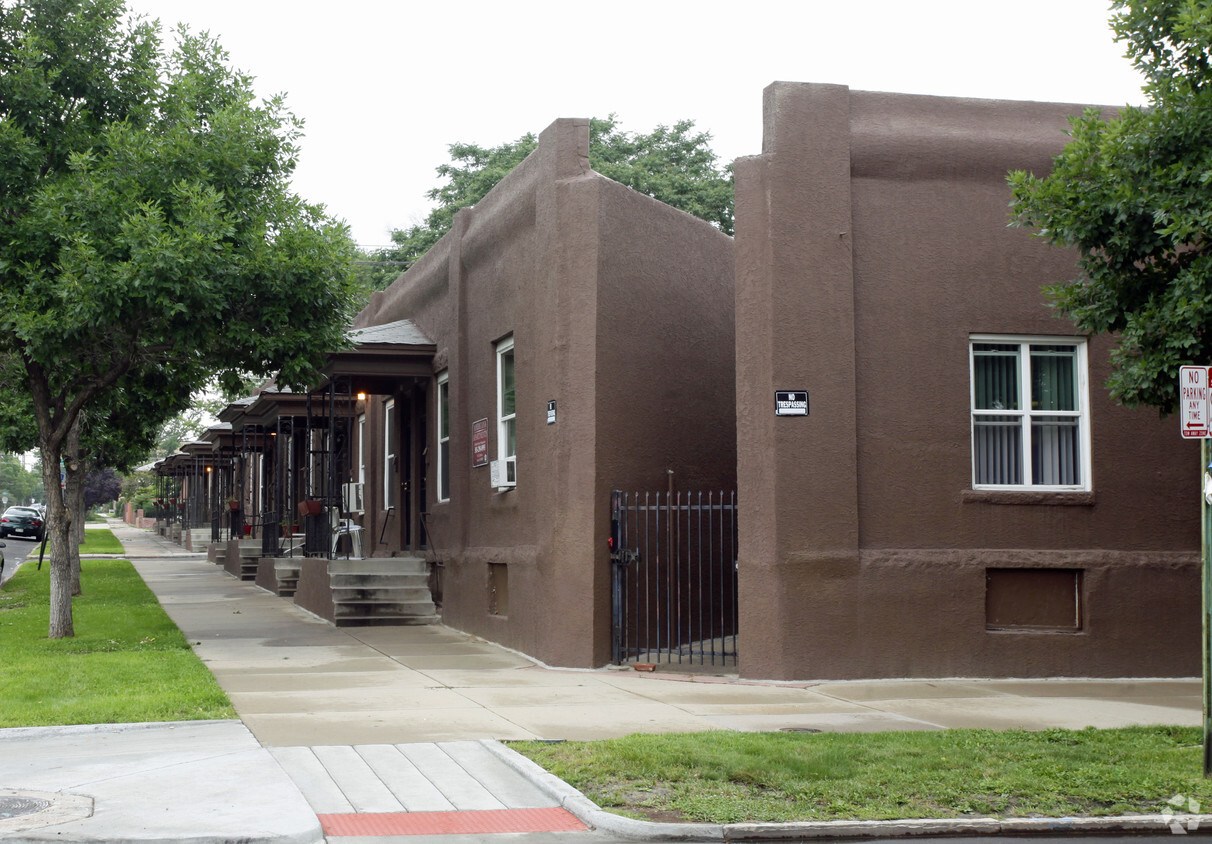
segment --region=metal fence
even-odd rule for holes
[[[690,666],[735,666],[737,654],[736,492],[656,493],[612,492],[611,550],[613,582],[613,662],[662,663]]]

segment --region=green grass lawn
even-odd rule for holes
[[[84,539],[79,549],[80,555],[105,554],[122,554],[126,552],[120,542],[108,528],[93,528],[84,530]]]
[[[185,720],[235,717],[227,697],[130,564],[123,560],[86,560],[83,565],[83,595],[73,599],[74,638],[55,640],[47,639],[49,612],[49,566],[24,565],[0,592],[0,727]]]
[[[615,740],[565,743],[516,742],[509,745],[577,788],[608,811],[651,820],[723,823],[919,818],[1083,816],[1173,812],[1166,801],[1178,794],[1195,799],[1212,811],[1212,782],[1202,778],[1202,737],[1200,728],[1143,727],[1122,729],[1042,732],[967,730],[857,734],[753,733],[721,732],[666,735],[637,735]]]

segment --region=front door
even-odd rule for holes
[[[400,518],[399,522],[401,549],[415,554],[427,548],[423,519],[426,500],[427,450],[428,384],[417,381],[402,397],[397,405],[399,423],[401,427],[399,468],[400,466]]]

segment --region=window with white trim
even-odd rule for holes
[[[393,509],[396,504],[396,490],[398,486],[398,481],[396,469],[396,445],[397,437],[395,419],[395,403],[393,399],[387,401],[384,406],[384,461],[383,470],[384,488],[383,493],[384,509]]]
[[[973,467],[972,481],[974,489],[1090,490],[1090,432],[1086,342],[1075,338],[974,335],[970,339],[971,418]]]
[[[512,336],[499,342],[496,347],[497,375],[498,459],[502,464],[502,478],[505,485],[513,485],[516,481],[516,404],[514,354],[514,341]]]
[[[366,445],[366,414],[358,414],[357,420],[358,454],[358,469],[357,482],[361,484],[365,484],[366,472],[366,467],[365,463],[367,450]]]
[[[449,411],[449,372],[445,371],[437,376],[436,428],[437,432],[437,457],[438,501],[446,501],[450,499],[450,434]]]

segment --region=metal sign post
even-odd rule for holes
[[[1212,435],[1212,404],[1209,393],[1211,366],[1182,366],[1180,370],[1179,392],[1180,432],[1183,439],[1197,438],[1201,440],[1200,460],[1201,510],[1201,641],[1203,736],[1203,774],[1205,778],[1212,777],[1212,642],[1210,638],[1212,634],[1212,573],[1210,569],[1212,534],[1212,451],[1208,440]]]
[[[1202,594],[1201,617],[1202,658],[1203,740],[1203,774],[1205,778],[1212,777],[1212,653],[1210,613],[1212,609],[1212,574],[1210,570],[1210,544],[1212,540],[1212,505],[1209,501],[1209,483],[1212,478],[1212,450],[1206,437],[1201,442],[1202,487],[1201,504],[1201,548]]]

